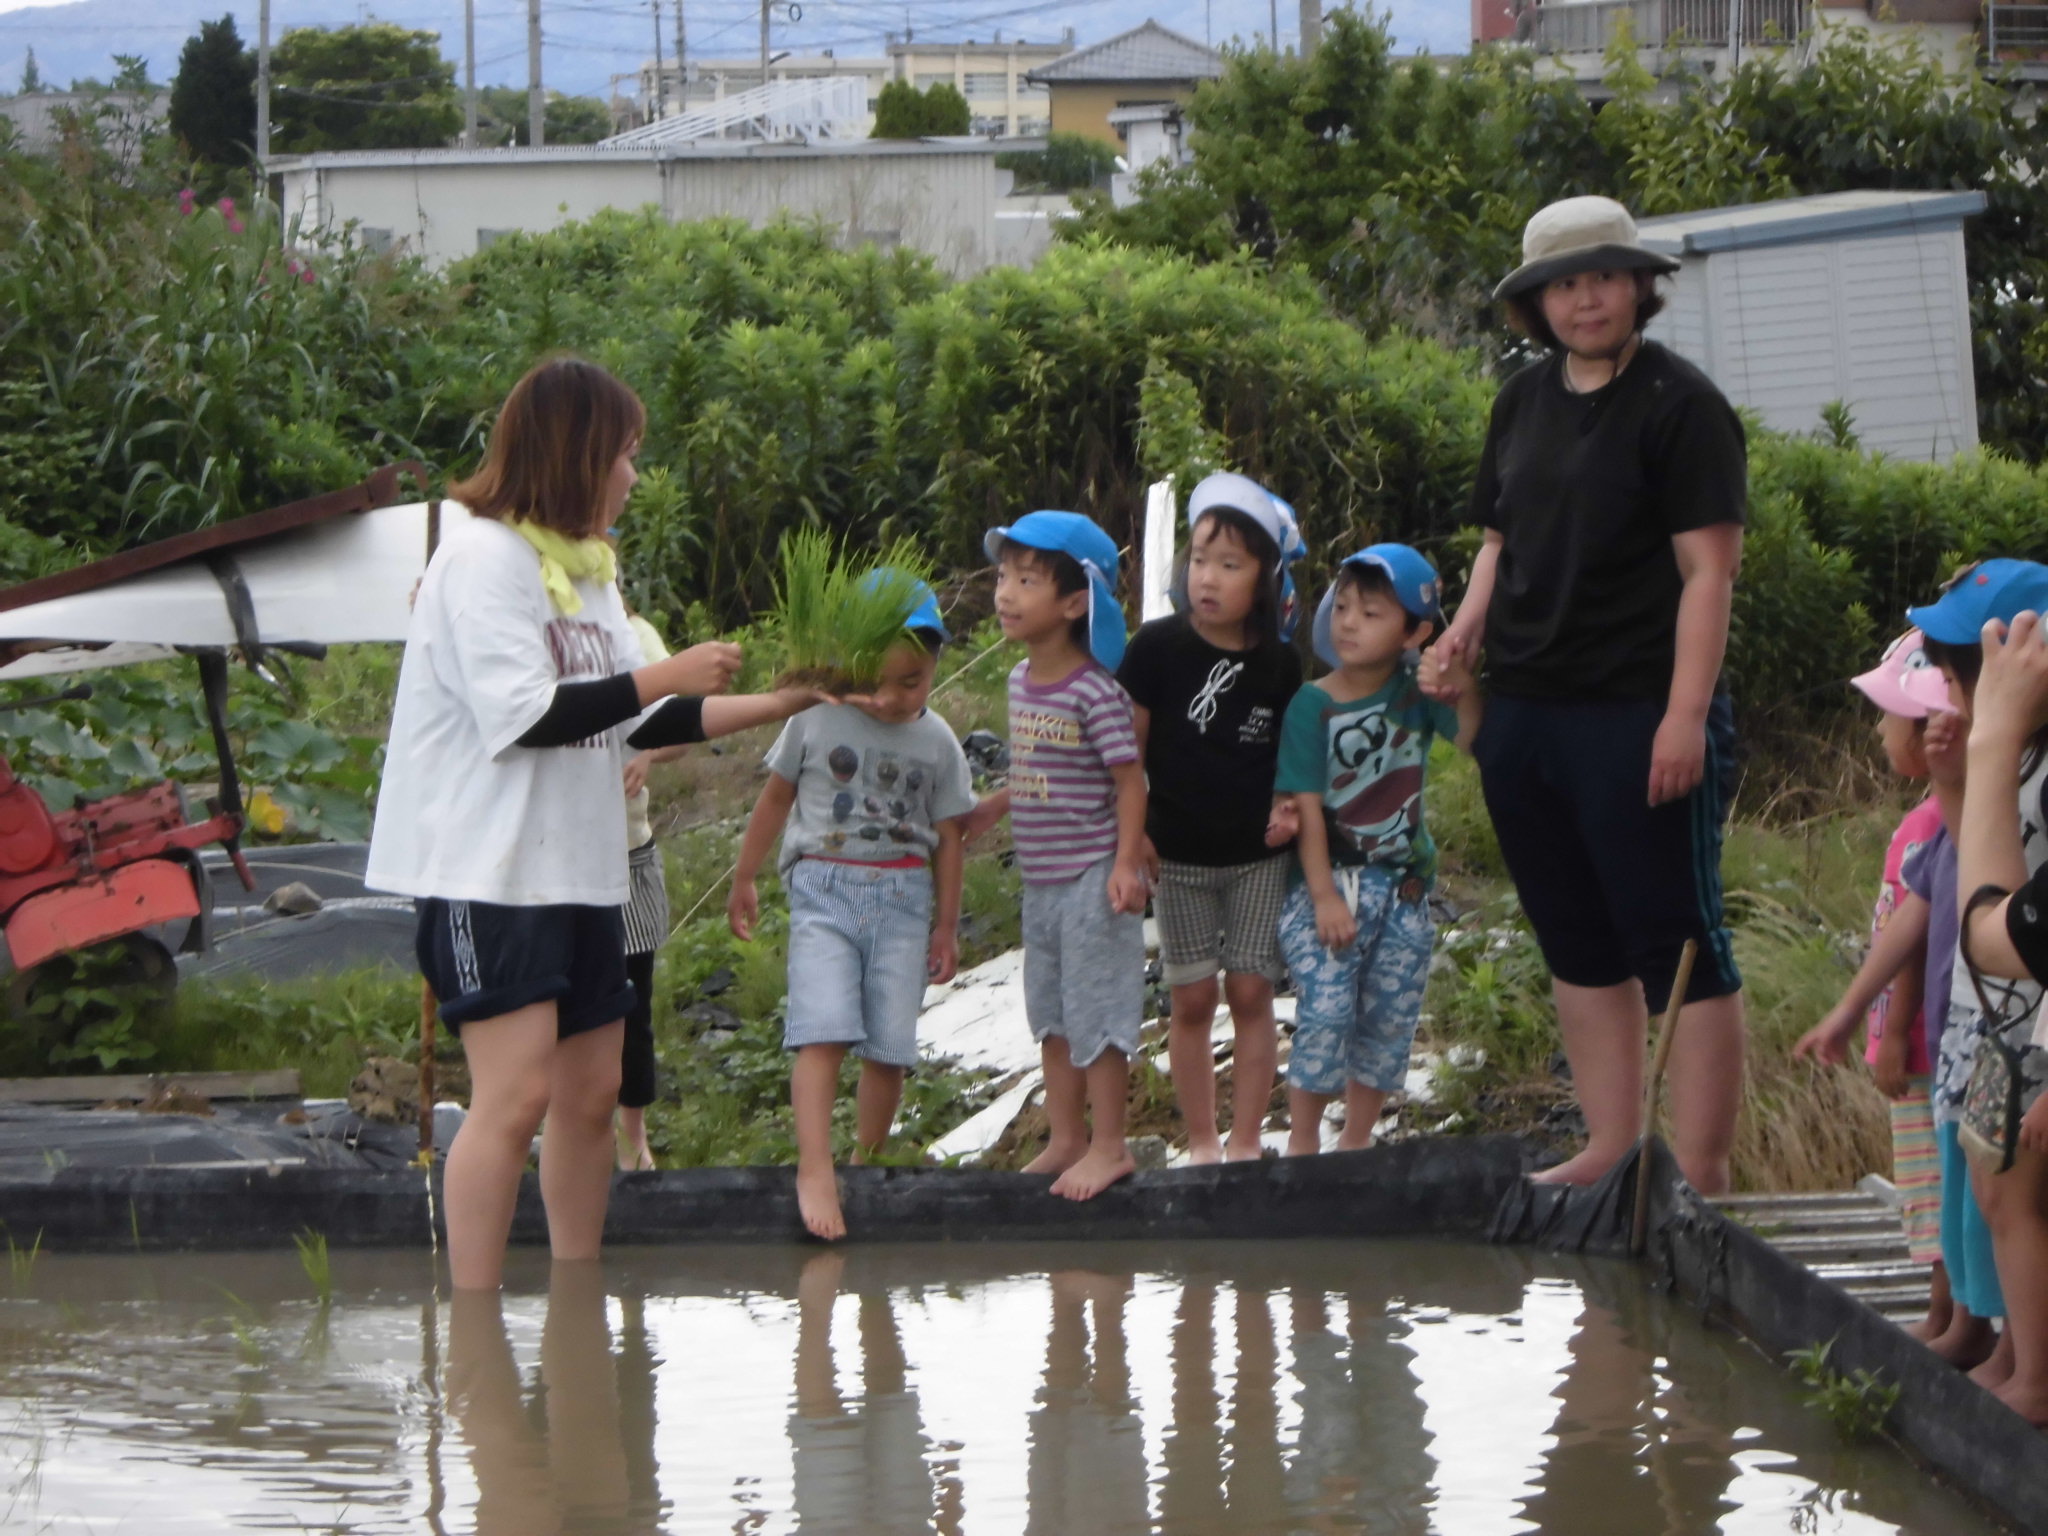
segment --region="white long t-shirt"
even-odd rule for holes
[[[555,613],[541,581],[538,554],[518,533],[495,521],[471,518],[449,530],[424,575],[409,625],[364,884],[379,891],[520,906],[563,904],[618,906],[629,899],[623,775],[624,741],[646,714],[571,746],[529,749],[516,743],[546,712],[558,683],[601,679],[639,666],[641,652],[615,587],[577,580],[583,608],[571,618]]]

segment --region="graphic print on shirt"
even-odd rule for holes
[[[1012,708],[1011,722],[1013,763],[1008,783],[1014,799],[1045,804],[1052,799],[1050,778],[1046,770],[1032,766],[1036,749],[1042,747],[1069,750],[1079,749],[1083,744],[1082,723],[1070,716],[1056,711],[1032,709],[1026,705]]]
[[[938,776],[937,762],[871,747],[864,753],[843,742],[828,749],[824,760],[835,787],[831,805],[831,823],[821,839],[822,851],[829,856],[845,852],[852,844],[858,856],[869,857],[879,845],[891,844],[907,854],[919,851],[918,822],[929,823],[929,801]]]
[[[1425,733],[1412,730],[1390,717],[1384,705],[1362,711],[1337,713],[1327,721],[1329,777],[1324,796],[1326,824],[1333,840],[1341,840],[1347,851],[1340,861],[1403,864],[1413,859],[1421,825],[1424,773],[1430,738]]]
[[[558,682],[598,680],[609,678],[622,669],[616,659],[611,633],[601,624],[564,616],[556,616],[546,625],[545,638]],[[607,731],[569,744],[573,748],[604,748],[612,734]]]
[[[1187,718],[1204,736],[1217,715],[1219,698],[1234,686],[1244,671],[1245,665],[1242,660],[1233,661],[1221,658],[1213,665],[1204,682],[1191,701],[1187,713]]]

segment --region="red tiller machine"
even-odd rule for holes
[[[219,764],[219,791],[195,821],[180,786],[168,781],[63,808],[51,806],[0,757],[0,970],[13,969],[12,995],[19,1005],[33,972],[57,956],[125,941],[132,976],[169,983],[176,973],[163,933],[183,952],[210,947],[212,899],[202,848],[221,844],[246,889],[256,884],[238,845],[246,821],[227,725],[229,658],[237,656],[267,679],[271,652],[320,657],[329,644],[404,640],[410,594],[438,538],[444,506],[438,502],[394,504],[399,475],[425,476],[418,464],[388,466],[357,486],[147,545],[0,592],[0,682],[180,656],[195,662]],[[83,684],[43,697],[0,704],[0,712],[90,696]]]

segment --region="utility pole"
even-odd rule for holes
[[[528,88],[529,144],[537,148],[544,144],[544,99],[542,79],[541,0],[527,0],[528,41],[527,45],[529,72]]]
[[[257,91],[256,157],[259,170],[266,170],[270,152],[270,110],[271,100],[270,45],[270,0],[262,0],[259,9],[259,37]]]
[[[1278,28],[1278,0],[1269,0],[1269,41],[1272,49],[1277,55],[1280,50],[1280,44]]]
[[[770,53],[770,21],[772,0],[761,0],[759,35],[760,84],[765,87],[768,82],[768,73]]]
[[[1312,56],[1319,44],[1322,18],[1322,0],[1300,0],[1299,13],[1300,34],[1299,53],[1304,60]]]
[[[676,0],[676,112],[683,113],[690,111],[690,40],[682,27],[682,0]]]
[[[665,92],[662,65],[660,0],[649,0],[653,24],[654,51],[653,56],[653,120],[659,121],[665,115]]]
[[[465,31],[464,86],[465,96],[463,146],[468,149],[476,149],[478,138],[478,103],[475,79],[475,0],[465,0]]]

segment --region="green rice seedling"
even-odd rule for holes
[[[39,1227],[33,1240],[25,1246],[18,1244],[11,1231],[7,1232],[7,1243],[10,1275],[13,1288],[17,1293],[26,1289],[32,1278],[40,1252],[42,1231]]]
[[[1845,1374],[1832,1369],[1829,1361],[1835,1338],[1790,1352],[1786,1356],[1798,1376],[1812,1390],[1805,1403],[1826,1413],[1846,1439],[1861,1440],[1877,1437],[1900,1399],[1901,1387],[1896,1383],[1887,1383],[1870,1369],[1859,1369]]]
[[[782,572],[777,587],[775,622],[784,643],[785,668],[776,686],[809,686],[835,693],[853,692],[878,680],[885,653],[903,634],[904,621],[914,605],[917,585],[930,579],[930,563],[912,541],[900,538],[883,549],[878,561],[855,563],[836,551],[831,536],[813,528],[786,533],[781,544]]]
[[[331,1264],[327,1241],[323,1233],[308,1228],[293,1237],[302,1268],[315,1288],[321,1308],[325,1310],[332,1304],[333,1286]]]

